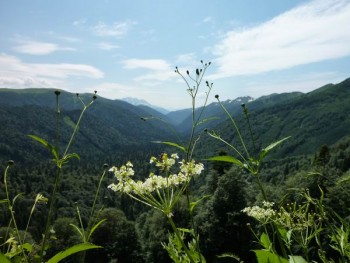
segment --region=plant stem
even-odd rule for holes
[[[195,263],[195,262],[189,250],[183,240],[179,231],[176,227],[174,222],[171,217],[167,216],[168,219],[171,225],[174,232],[180,241],[182,246],[184,249],[190,261],[190,262]]]
[[[43,261],[44,254],[45,248],[46,243],[51,221],[54,205],[56,198],[57,190],[60,180],[62,172],[62,168],[61,167],[57,167],[58,169],[55,180],[53,191],[51,197],[51,201],[50,203],[48,215],[46,223],[44,235],[42,245],[40,256],[40,260]]]
[[[8,170],[10,166],[11,165],[7,165],[7,166],[4,173],[4,181],[6,196],[9,210],[11,215],[11,219],[13,223],[17,236],[20,247],[21,253],[22,253],[26,263],[28,260],[23,248],[23,242],[20,236],[19,230],[16,222],[14,214],[13,207],[10,200],[8,188],[7,179]]]

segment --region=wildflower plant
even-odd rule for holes
[[[152,172],[144,181],[136,181],[131,178],[134,174],[133,166],[130,162],[120,167],[113,167],[109,170],[116,176],[117,182],[108,186],[111,190],[121,192],[142,203],[153,208],[161,211],[167,218],[177,238],[169,238],[169,246],[163,245],[164,248],[179,248],[178,253],[185,252],[188,262],[206,262],[200,252],[198,235],[194,226],[193,211],[195,207],[202,198],[192,202],[190,199],[188,188],[193,177],[202,173],[204,165],[193,160],[194,151],[197,143],[200,139],[200,133],[198,133],[198,127],[211,119],[203,119],[203,115],[213,84],[206,81],[205,85],[207,89],[205,92],[205,99],[201,108],[197,110],[197,96],[202,84],[205,73],[212,62],[206,63],[201,61],[202,67],[196,69],[193,75],[188,69],[184,75],[176,66],[175,71],[184,81],[187,87],[187,91],[191,98],[191,104],[192,108],[191,117],[192,123],[190,135],[188,141],[184,142],[180,140],[180,136],[176,136],[179,142],[160,141],[156,142],[173,147],[181,151],[184,157],[180,162],[178,154],[171,154],[163,153],[159,158],[151,157],[150,164],[154,165],[157,169],[156,173]],[[181,232],[176,226],[173,220],[173,208],[184,194],[186,197],[192,229],[189,231],[194,239],[193,246],[184,242],[184,238]],[[181,243],[181,249],[177,246],[170,243],[175,241]],[[144,121],[156,118],[142,118]],[[167,249],[171,258],[170,250]],[[176,132],[170,127],[172,132]]]
[[[184,160],[178,161],[179,157],[175,153],[170,155],[163,153],[159,158],[151,157],[150,162],[152,164],[157,168],[157,173],[151,172],[147,178],[143,181],[136,181],[132,178],[135,173],[131,162],[118,168],[114,166],[110,170],[114,175],[117,181],[118,182],[107,186],[113,191],[123,193],[136,200],[144,204],[160,211],[166,216],[176,236],[176,241],[181,242],[181,246],[190,262],[196,262],[190,248],[184,242],[183,237],[180,231],[176,226],[172,218],[174,206],[175,206],[183,195],[193,177],[197,175],[200,175],[204,168],[203,163],[197,163],[193,160],[187,162]]]
[[[0,245],[4,247],[5,253],[0,252],[0,263],[23,262],[40,262],[55,263],[60,261],[73,254],[100,247],[87,242],[84,238],[83,243],[75,245],[63,251],[58,253],[49,259],[45,259],[46,253],[50,246],[48,241],[54,232],[51,226],[53,213],[58,189],[62,175],[62,167],[73,158],[80,158],[78,154],[74,153],[70,153],[70,149],[76,136],[83,116],[86,111],[93,103],[97,97],[95,92],[90,102],[86,104],[77,93],[78,100],[82,103],[83,108],[69,141],[62,154],[60,152],[58,147],[59,141],[59,133],[60,129],[59,124],[60,116],[59,97],[62,92],[55,90],[56,100],[56,114],[57,125],[56,129],[57,133],[56,138],[57,147],[37,135],[27,135],[31,138],[39,143],[51,152],[56,168],[56,174],[52,192],[50,197],[44,197],[41,193],[37,194],[32,207],[30,213],[23,236],[19,233],[23,232],[18,228],[14,211],[14,206],[15,202],[22,194],[18,194],[11,200],[8,188],[8,178],[10,167],[14,165],[13,160],[9,161],[4,173],[4,182],[6,195],[6,199],[0,201],[0,203],[6,203],[11,217],[8,226],[8,234],[5,243]],[[26,238],[28,234],[28,229],[33,214],[38,203],[49,203],[49,208],[42,240],[39,244],[34,244],[26,242]],[[100,225],[100,221],[95,226],[91,226],[90,233]],[[9,232],[13,227],[13,233]],[[93,206],[92,211],[95,211]]]

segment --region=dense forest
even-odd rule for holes
[[[0,89],[0,114],[1,118],[0,147],[1,174],[0,187],[0,248],[3,254],[9,253],[7,244],[11,238],[16,239],[16,233],[11,232],[14,214],[18,230],[28,230],[23,242],[41,245],[51,204],[50,196],[56,192],[44,257],[49,258],[57,253],[82,242],[82,236],[77,230],[91,230],[90,222],[92,214],[95,222],[101,222],[91,234],[89,242],[102,248],[88,250],[64,259],[65,262],[176,262],[170,251],[174,250],[185,255],[190,255],[175,236],[166,249],[173,230],[167,219],[171,219],[181,231],[184,242],[201,254],[198,259],[185,259],[179,262],[211,262],[262,262],[261,247],[274,254],[264,255],[267,262],[284,262],[284,246],[294,253],[289,262],[347,262],[349,254],[350,178],[350,78],[336,85],[330,84],[309,93],[272,94],[254,100],[250,97],[222,101],[219,95],[215,96],[219,102],[200,107],[162,114],[146,106],[134,106],[126,102],[102,98],[95,94],[76,94],[46,89],[34,89],[18,90]],[[119,167],[131,160],[135,173],[134,178],[144,181],[155,168],[150,162],[152,156],[161,161],[169,154],[178,153],[180,161],[189,157],[189,149],[194,149],[190,156],[204,165],[204,170],[190,181],[173,207],[169,218],[160,211],[131,198],[127,194],[109,189],[116,179],[109,170],[114,166]],[[284,232],[276,230],[276,221],[262,222],[243,212],[245,208],[258,206],[268,200],[275,212],[289,204],[301,205],[294,213],[304,211],[308,216],[318,214],[320,206],[328,216],[314,221],[321,222],[316,231],[308,236],[307,251],[295,241],[274,247],[268,236],[279,238]],[[343,251],[339,252],[329,224],[332,218],[339,218],[337,227],[344,230]],[[52,153],[61,153],[71,143],[70,153],[77,153],[79,157],[72,155],[59,166]],[[241,152],[249,154],[245,164],[240,158]],[[38,193],[47,198],[48,202],[38,199]],[[7,204],[13,199],[13,213]],[[29,251],[28,261],[36,262]],[[59,182],[55,181],[58,171],[61,175]],[[75,133],[74,141],[70,141],[71,133]],[[297,233],[296,227],[288,234]],[[308,261],[299,261],[302,255]],[[197,121],[193,130],[193,120]]]

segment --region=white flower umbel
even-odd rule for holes
[[[272,221],[273,217],[276,215],[276,211],[272,209],[272,208],[274,204],[275,203],[263,201],[263,207],[255,206],[251,207],[247,207],[242,210],[242,212],[246,213],[249,216],[254,218],[260,222],[262,223],[266,223]]]
[[[162,174],[163,172],[163,176],[150,173],[148,178],[144,181],[135,181],[131,178],[134,174],[133,165],[129,162],[118,169],[117,167],[112,167],[109,172],[113,172],[118,182],[107,186],[112,190],[122,192],[143,203],[162,211],[166,216],[171,217],[172,213],[172,208],[182,195],[193,176],[200,175],[204,168],[203,163],[197,163],[193,160],[189,162],[182,161],[177,163],[180,165],[178,173],[171,173],[174,169],[173,167],[176,163],[177,159],[179,158],[177,154],[168,155],[165,153],[158,158],[151,156],[150,163],[155,165]]]

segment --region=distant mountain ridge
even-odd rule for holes
[[[149,103],[145,100],[144,99],[140,99],[132,97],[125,97],[127,98],[123,98],[122,100],[127,102],[133,105],[138,106],[142,105],[147,106],[156,110],[161,113],[165,115],[170,112],[168,110],[158,106],[153,105]]]
[[[257,148],[261,149],[269,143],[287,136],[292,136],[278,153],[282,155],[296,155],[314,153],[321,144],[333,144],[343,137],[350,134],[350,78],[338,84],[329,84],[308,93],[295,92],[278,94],[273,94],[255,99],[249,96],[226,100],[221,98],[223,105],[237,122],[245,137],[248,128],[242,112],[241,103],[247,104]],[[123,158],[128,159],[138,153],[145,152],[149,154],[157,149],[158,145],[151,143],[153,141],[173,141],[178,143],[174,130],[186,139],[192,124],[192,113],[191,109],[170,112],[165,115],[146,105],[135,106],[122,100],[110,100],[98,96],[95,102],[87,111],[72,150],[79,152],[88,160],[101,159],[112,159]],[[54,140],[56,135],[55,131],[57,115],[56,110],[56,98],[54,94],[55,89],[0,89],[0,115],[2,122],[0,129],[0,161],[5,161],[9,159],[36,160],[38,156],[45,156],[46,152],[27,137],[28,133],[38,135],[49,141]],[[208,104],[203,113],[203,118],[211,119],[198,126],[197,131],[202,132],[206,129],[215,130],[236,144],[237,137],[232,129],[232,125],[218,102]],[[67,92],[61,90],[60,101],[62,143],[67,140],[72,129],[79,116],[82,106],[76,94]],[[223,146],[202,135],[202,142],[198,144],[198,156],[207,156],[214,153]],[[92,99],[93,94],[79,94],[80,98],[87,103]],[[197,117],[200,108],[194,110]]]

